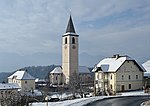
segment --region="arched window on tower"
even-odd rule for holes
[[[67,44],[67,36],[65,39],[65,44]]]
[[[73,36],[72,40],[72,44],[75,44],[75,38]]]

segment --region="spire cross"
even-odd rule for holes
[[[70,10],[70,17],[71,15],[71,8]]]

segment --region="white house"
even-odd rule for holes
[[[19,70],[17,71],[13,74],[8,77],[8,83],[16,83],[21,87],[21,91],[28,92],[29,91],[33,91],[35,88],[35,78],[28,73],[27,72],[26,70]]]
[[[146,72],[144,72],[144,76],[146,77],[150,77],[150,60],[147,61],[141,65],[145,68]]]
[[[95,72],[95,93],[97,94],[101,92],[110,93],[115,94],[117,92],[124,91],[128,91],[142,89],[143,85],[143,77],[144,71],[145,71],[143,67],[138,64],[135,60],[128,56],[119,56],[118,54],[116,55],[112,56],[114,57],[105,58],[98,63],[92,71]]]
[[[18,84],[14,83],[0,83],[0,99],[5,98],[9,96],[13,93],[13,94],[17,93],[20,88],[21,90],[21,88]]]
[[[150,60],[147,61],[141,65],[145,68],[146,72],[144,72],[144,84],[146,88],[149,87],[150,87]]]

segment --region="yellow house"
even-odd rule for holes
[[[106,58],[99,62],[92,71],[95,72],[95,81],[94,85],[95,91],[96,94],[105,93],[109,95],[110,94],[114,94],[117,92],[128,91],[142,89],[143,85],[143,75],[144,71],[145,71],[143,67],[139,65],[136,61],[128,56],[120,56],[117,54],[112,57]]]
[[[34,91],[35,87],[35,78],[28,73],[27,74],[26,70],[19,70],[15,72],[15,73],[8,77],[8,83],[16,83],[21,87],[21,91],[25,92]]]

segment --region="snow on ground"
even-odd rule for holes
[[[115,97],[130,96],[136,96],[149,95],[146,93],[143,92],[145,91],[133,91],[131,92],[126,92],[117,94],[119,95],[113,96],[98,96],[87,98],[83,98],[71,100],[62,101],[56,102],[48,102],[48,106],[82,106],[95,101],[107,98]],[[41,102],[37,103],[33,103],[29,105],[31,106],[46,106],[46,102],[43,103]]]
[[[144,91],[142,89],[141,91],[137,91],[127,92],[121,93],[122,96],[135,96],[144,95],[148,95],[148,93],[144,93]]]

